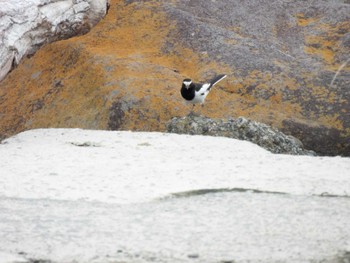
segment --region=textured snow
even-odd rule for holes
[[[62,262],[258,262],[335,262],[350,250],[350,159],[339,157],[320,157],[279,155],[273,154],[251,143],[227,138],[154,133],[95,131],[72,129],[43,129],[24,132],[5,141],[0,146],[0,263],[16,262],[25,259],[42,259]]]
[[[26,262],[28,261],[24,258],[17,255],[15,255],[3,252],[0,251],[0,262],[3,263],[10,263],[14,262],[19,263]]]

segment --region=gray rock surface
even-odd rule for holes
[[[43,50],[42,56],[35,56],[13,72],[1,83],[0,96],[0,134],[10,136],[26,129],[42,127],[77,127],[95,129],[163,131],[168,120],[175,116],[186,116],[190,110],[180,97],[179,90],[183,78],[190,77],[195,81],[204,81],[217,73],[226,73],[228,77],[217,85],[206,101],[206,107],[202,107],[201,114],[213,118],[223,118],[243,116],[256,121],[268,124],[301,140],[305,147],[324,155],[350,155],[350,5],[348,0],[315,0],[301,1],[279,0],[214,0],[210,1],[188,0],[113,0],[107,17],[86,36],[51,45]],[[79,106],[66,98],[79,98]],[[3,67],[10,68],[12,63],[11,58]],[[38,77],[41,72],[53,72],[56,74],[42,74]],[[84,74],[87,72],[99,72],[102,74]],[[62,52],[65,56],[57,56]]]
[[[244,97],[254,98],[254,102],[241,108],[252,109],[266,101],[270,102],[277,99],[283,106],[277,109],[278,113],[270,113],[269,104],[263,109],[258,109],[259,115],[250,117],[260,122],[262,114],[271,116],[273,124],[284,132],[297,137],[309,148],[326,155],[349,155],[350,151],[349,133],[350,129],[350,43],[349,39],[350,25],[350,4],[348,0],[323,1],[315,0],[301,1],[279,0],[251,0],[241,1],[223,0],[217,1],[177,0],[163,5],[170,18],[177,20],[176,27],[168,43],[180,42],[185,46],[201,54],[204,64],[214,60],[233,70],[228,79],[232,80],[232,85],[223,89],[229,97],[231,93],[239,93]],[[174,45],[168,44],[167,50],[171,53]],[[292,109],[292,116],[288,116],[291,106],[300,105]],[[270,119],[266,118],[262,122],[271,123]],[[210,70],[204,74],[214,74]]]
[[[67,38],[87,32],[93,26],[106,14],[107,10],[108,0],[23,0],[19,1],[1,0],[0,3],[0,82],[12,68],[19,63],[22,58],[27,55],[31,55],[42,45],[53,41]]]
[[[226,121],[219,119],[212,119],[207,117],[191,114],[185,117],[174,117],[167,125],[167,132],[182,134],[203,135],[220,136],[250,141],[274,153],[301,155],[316,155],[313,151],[306,150],[301,142],[295,137],[286,135],[277,129],[269,126],[265,124],[256,122],[243,117],[240,117],[236,119],[229,119]]]

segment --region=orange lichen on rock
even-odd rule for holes
[[[305,52],[309,54],[312,54],[320,56],[327,64],[332,65],[334,62],[334,58],[336,53],[335,50],[336,44],[334,41],[326,40],[324,36],[318,36],[312,35],[314,36],[306,36],[306,40],[307,46],[305,46]]]
[[[312,55],[316,55],[323,59],[323,62],[327,65],[330,70],[334,70],[338,68],[344,61],[337,61],[336,56],[342,53],[340,46],[341,46],[341,40],[344,35],[344,32],[350,32],[350,23],[342,22],[334,25],[330,24],[324,24],[318,25],[318,34],[310,34],[305,36],[305,41],[306,43],[305,48],[305,52]]]
[[[301,13],[296,15],[297,21],[297,25],[301,27],[305,27],[311,25],[319,20],[319,17],[306,17],[305,14],[304,14]]]
[[[124,1],[116,0],[111,2],[111,8],[106,18],[102,21],[86,35],[48,45],[39,51],[31,58],[27,59],[1,83],[0,95],[3,101],[0,107],[2,113],[0,133],[6,136],[25,129],[41,127],[77,127],[99,129],[108,129],[109,109],[114,102],[120,100],[125,101],[126,106],[124,119],[121,128],[128,129],[159,130],[170,117],[187,114],[191,107],[186,106],[179,97],[179,89],[182,79],[189,76],[195,79],[200,79],[202,73],[208,69],[221,68],[214,62],[206,63],[201,61],[200,56],[189,49],[179,46],[173,48],[176,52],[161,52],[165,45],[166,37],[175,25],[172,21],[168,21],[165,14],[158,9],[154,11],[160,4],[155,2],[125,4]]]
[[[30,58],[27,58],[0,83],[0,137],[5,137],[27,129],[46,127],[76,127],[94,129],[124,129],[154,131],[164,131],[166,122],[173,117],[186,115],[193,109],[181,97],[179,90],[183,78],[191,78],[196,82],[208,80],[216,73],[226,73],[229,77],[217,84],[207,98],[204,107],[196,106],[195,112],[214,118],[223,118],[243,116],[281,128],[285,128],[284,120],[291,120],[303,125],[310,124],[344,130],[344,136],[350,136],[342,118],[348,113],[345,108],[348,102],[333,90],[329,90],[331,79],[326,83],[344,62],[345,52],[341,42],[344,32],[349,32],[350,22],[340,22],[334,25],[322,23],[320,17],[307,17],[301,14],[281,25],[284,20],[283,16],[277,19],[277,24],[268,23],[263,27],[266,32],[251,31],[250,25],[230,23],[225,26],[214,20],[191,16],[190,9],[183,13],[182,1],[165,2],[175,8],[175,16],[167,13],[164,1],[135,1],[111,0],[109,14],[87,34],[47,45]],[[339,106],[340,116],[328,109],[327,104]],[[350,65],[345,65],[340,73],[349,72]],[[212,32],[203,30],[207,25],[213,26]],[[320,81],[320,71],[326,77]],[[304,48],[298,44],[304,40]],[[265,32],[266,38],[259,38]],[[209,40],[214,45],[207,45]],[[275,36],[271,40],[267,36]],[[300,42],[294,41],[296,36]],[[267,43],[260,43],[262,39]]]

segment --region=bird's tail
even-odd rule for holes
[[[214,78],[209,81],[210,85],[213,86],[217,83],[223,79],[227,77],[227,75],[225,74],[220,74],[222,75],[218,75],[214,77]]]

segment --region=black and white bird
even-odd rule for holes
[[[226,77],[227,75],[223,74],[215,76],[213,79],[205,83],[195,83],[190,79],[184,79],[182,84],[181,93],[182,96],[185,100],[194,105],[197,104],[203,104],[207,95],[208,95],[212,87],[217,83]]]

